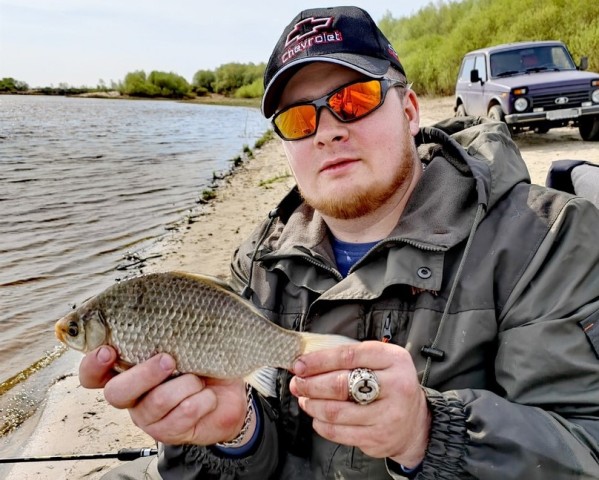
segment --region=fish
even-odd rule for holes
[[[268,320],[254,304],[234,292],[227,283],[215,277],[188,272],[168,271],[141,275],[114,284],[55,322],[55,337],[71,348],[87,354],[101,345],[110,345],[117,351],[118,359],[114,369],[123,371],[159,353],[168,353],[176,360],[176,374],[188,373],[220,379],[243,379],[265,397],[275,397],[278,368],[290,370],[298,357],[305,353],[359,342],[346,336],[287,330]]]

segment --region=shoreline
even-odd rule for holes
[[[144,256],[160,253],[162,257],[149,260],[143,271],[183,270],[223,277],[228,276],[230,258],[237,246],[277,204],[294,184],[279,140],[273,139],[253,150],[253,156],[218,184],[215,198],[203,206],[200,213],[191,224],[185,225],[144,250]],[[76,372],[81,356],[75,352],[66,352],[72,355],[72,366],[61,379],[50,388],[44,405],[37,416],[38,424],[27,428],[31,435],[17,456],[32,456],[115,452],[122,448],[152,447],[154,441],[133,425],[126,411],[113,409],[104,399],[101,391],[80,388]],[[581,141],[574,129],[557,129],[544,135],[526,134],[516,139],[529,170],[533,183],[544,184],[546,173],[553,160],[568,158],[595,159],[599,154],[599,144]],[[99,479],[108,470],[121,463],[117,460],[84,460],[76,461],[15,464],[5,478],[9,480],[33,479],[42,480],[85,478],[89,480]],[[421,98],[421,125],[426,126],[453,115],[453,97],[438,98]]]

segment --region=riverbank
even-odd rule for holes
[[[279,141],[273,140],[254,152],[254,157],[242,166],[217,189],[216,198],[208,204],[196,221],[182,231],[167,238],[159,247],[163,256],[144,271],[181,269],[226,277],[231,255],[235,247],[276,204],[293,184]],[[79,453],[114,452],[121,448],[151,446],[153,441],[133,426],[126,412],[113,409],[104,400],[101,392],[86,390],[79,386],[76,372],[79,356],[74,356],[72,369],[50,389],[45,407],[38,423],[20,455],[34,456]],[[599,145],[582,142],[574,129],[559,129],[544,135],[523,135],[516,139],[528,166],[534,183],[544,183],[546,173],[552,161],[562,158],[586,158],[590,160],[599,158]],[[17,464],[6,478],[13,480],[99,479],[105,471],[120,462],[116,460],[87,460],[79,461]],[[421,99],[422,124],[426,126],[452,115],[452,98]]]

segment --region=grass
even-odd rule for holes
[[[260,187],[269,188],[272,184],[282,180],[286,180],[287,179],[292,175],[288,174],[283,174],[285,175],[280,175],[272,177],[268,179],[261,181],[259,184]]]

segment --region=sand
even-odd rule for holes
[[[181,269],[226,277],[231,256],[235,248],[271,210],[293,184],[280,143],[275,139],[254,152],[254,156],[218,187],[216,199],[204,207],[199,217],[182,231],[167,238],[158,247],[163,255],[145,271]],[[79,357],[74,357],[72,369],[50,389],[38,422],[20,455],[34,456],[81,453],[115,452],[122,448],[153,447],[154,441],[133,425],[126,411],[114,409],[105,401],[101,392],[80,387],[76,373]],[[547,171],[552,161],[559,159],[576,159],[599,160],[599,144],[582,142],[575,128],[555,129],[544,135],[526,134],[515,137],[530,171],[533,183],[544,184]],[[15,464],[5,478],[12,480],[98,479],[113,466],[119,464],[119,460],[84,460],[72,461]],[[451,97],[421,99],[421,125],[430,125],[453,114]]]

